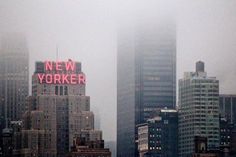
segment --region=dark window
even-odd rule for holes
[[[64,88],[64,95],[68,95],[68,87],[66,85]]]
[[[63,86],[60,86],[60,95],[63,95]]]
[[[55,86],[55,95],[58,95],[58,86]]]

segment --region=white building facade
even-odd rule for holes
[[[204,63],[200,61],[196,63],[196,72],[189,72],[185,73],[184,78],[179,80],[179,157],[185,157],[194,153],[194,137],[197,136],[207,137],[208,140],[207,145],[209,150],[216,150],[219,146],[219,81],[214,77],[208,77],[206,72],[204,70]]]

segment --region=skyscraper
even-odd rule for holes
[[[118,36],[118,49],[117,98],[117,157],[133,157],[138,156],[136,139],[137,141],[137,130],[136,126],[141,123],[143,123],[148,119],[154,117],[157,110],[166,107],[170,109],[175,108],[176,102],[176,46],[175,25],[170,22],[165,22],[158,24],[138,24],[131,29],[123,30]]]
[[[2,127],[8,127],[11,121],[21,120],[22,116],[25,111],[26,101],[28,94],[28,89],[29,59],[29,54],[25,37],[21,34],[4,34],[2,38],[0,53],[0,114],[2,122]]]
[[[184,78],[179,80],[179,141],[179,153],[180,157],[185,157],[194,153],[194,137],[199,136],[207,138],[207,146],[208,150],[213,150],[218,149],[219,145],[219,85],[219,81],[214,77],[208,77],[206,72],[204,70],[204,63],[200,61],[196,63],[196,72],[188,72],[184,74]]]
[[[49,153],[54,153],[58,157],[65,156],[69,151],[73,143],[73,139],[77,133],[81,130],[82,123],[88,129],[93,129],[93,115],[90,111],[90,97],[85,95],[85,77],[82,71],[81,67],[81,63],[75,62],[69,60],[68,62],[53,62],[49,61],[36,63],[36,69],[34,74],[32,77],[32,95],[36,98],[37,102],[36,109],[42,111],[46,118],[44,120],[45,125],[42,129],[46,131],[50,136],[46,137],[48,141],[45,152]],[[89,122],[82,122],[82,119],[87,119]]]
[[[35,72],[32,77],[32,95],[28,99],[28,110],[24,115],[23,126],[21,132],[21,147],[17,150],[12,151],[20,154],[13,154],[16,156],[18,155],[46,157],[63,157],[67,156],[71,149],[75,138],[80,136],[82,133],[89,132],[91,136],[90,140],[96,139],[98,134],[99,135],[103,133],[100,131],[94,130],[94,114],[90,110],[90,97],[86,95],[85,89],[86,83],[85,74],[82,72],[81,63],[70,60],[66,61],[55,61],[36,62]]]

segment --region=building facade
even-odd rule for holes
[[[175,26],[171,23],[162,23],[164,24],[156,25],[150,24],[150,27],[142,25],[135,27],[130,31],[125,30],[118,35],[118,55],[117,78],[117,157],[133,157],[138,156],[137,145],[135,142],[137,139],[137,131],[136,127],[138,124],[145,123],[147,119],[154,117],[157,110],[166,107],[171,109],[175,108],[176,102],[176,47]]]
[[[234,127],[233,124],[229,123],[231,122],[229,121],[225,118],[224,117],[220,117],[220,151],[222,152],[229,153],[230,151],[232,131]]]
[[[221,116],[226,118],[228,122],[229,121],[232,124],[236,124],[236,95],[231,95],[221,94],[220,97],[220,112]]]
[[[90,97],[85,95],[85,76],[82,71],[81,67],[81,63],[69,60],[66,62],[59,62],[61,61],[53,62],[36,62],[36,68],[35,72],[32,77],[32,95],[36,100],[36,110],[43,111],[44,118],[42,122],[44,123],[42,130],[45,130],[46,134],[46,140],[48,141],[45,146],[45,154],[49,154],[51,156],[63,157],[70,151],[70,147],[72,146],[75,135],[79,133],[82,128],[82,124],[89,129],[93,129],[93,114],[89,115],[90,109]],[[86,122],[82,121],[85,119],[89,120]],[[35,120],[32,116],[31,121]]]
[[[178,114],[176,110],[168,110],[162,109],[158,115],[157,117],[148,120],[147,123],[142,124],[138,125],[138,144],[139,156],[142,157],[178,157]]]
[[[85,131],[89,132],[90,138],[97,139],[101,137],[101,131],[94,130],[94,115],[90,110],[90,97],[86,95],[85,89],[86,83],[85,74],[82,72],[81,63],[70,60],[66,61],[55,61],[36,62],[35,67],[35,71],[32,77],[32,95],[28,99],[27,111],[23,117],[23,126],[20,132],[22,144],[20,150],[14,152],[19,152],[23,156],[31,156],[35,155],[39,157],[66,157],[70,151],[73,145],[74,139],[82,134],[86,136]]]
[[[235,135],[236,121],[236,95],[232,95],[222,94],[220,96],[220,113],[221,117],[220,122],[220,144],[221,152],[229,154],[232,156],[235,156],[235,141],[236,133]]]
[[[204,70],[204,63],[200,61],[196,63],[196,72],[191,72],[185,73],[184,78],[179,80],[179,157],[185,157],[189,155],[194,152],[194,136],[202,136],[207,138],[208,150],[218,149],[219,145],[219,135],[220,137],[219,130],[220,126],[219,125],[219,82],[216,78],[212,77],[208,77],[206,72]]]

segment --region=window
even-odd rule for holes
[[[66,85],[64,88],[64,95],[68,95],[68,87]]]
[[[164,120],[164,124],[168,124],[168,120]]]
[[[55,86],[55,95],[58,95],[58,86]]]
[[[63,86],[60,86],[60,95],[63,95]]]

